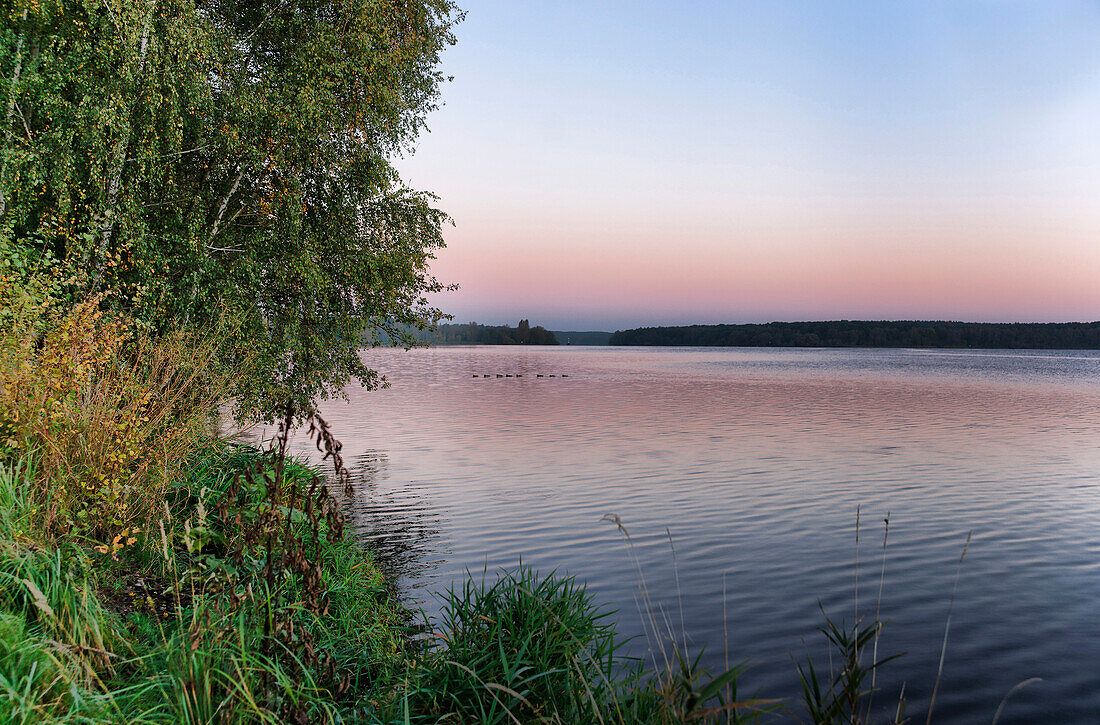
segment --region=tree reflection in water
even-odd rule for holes
[[[426,574],[438,566],[449,552],[440,531],[441,514],[429,496],[429,491],[413,482],[400,487],[389,484],[389,456],[383,450],[368,450],[348,459],[357,498],[351,503],[348,512],[349,526],[355,537],[375,553],[379,567],[405,591],[409,588],[417,589],[427,585]]]

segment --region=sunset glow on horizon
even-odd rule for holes
[[[483,0],[463,4],[468,13],[443,68],[455,76],[415,153],[398,164],[412,187],[434,190],[456,222],[432,271],[462,288],[435,300],[458,320],[497,324],[525,317],[553,329],[616,329],[643,325],[837,319],[943,319],[984,321],[1100,320],[1100,4],[1089,2],[774,3],[770,2],[555,3],[552,7]]]

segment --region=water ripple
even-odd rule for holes
[[[627,636],[644,634],[631,552],[604,513],[617,513],[628,528],[654,606],[678,623],[681,600],[690,643],[707,646],[708,665],[751,658],[753,666],[742,685],[765,696],[794,698],[799,684],[789,657],[824,656],[821,610],[847,620],[864,615],[878,607],[887,623],[881,647],[906,654],[882,671],[880,705],[885,713],[904,682],[911,716],[923,712],[932,689],[955,576],[961,572],[937,713],[941,721],[989,721],[1000,700],[1015,684],[1033,676],[1045,680],[1015,694],[1001,722],[1095,722],[1099,709],[1100,619],[1100,355],[1093,352],[580,348],[442,348],[412,351],[376,350],[363,354],[366,363],[388,374],[393,387],[371,393],[349,388],[350,404],[325,410],[356,472],[355,530],[375,547],[430,615],[434,591],[466,572],[524,563],[584,578]],[[883,520],[890,513],[881,602],[877,593],[883,569]],[[855,515],[861,510],[859,564],[856,568]],[[974,538],[961,571],[958,559],[969,531]],[[519,373],[523,378],[479,377]]]

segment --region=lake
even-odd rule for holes
[[[393,387],[373,393],[349,388],[350,404],[330,403],[324,409],[356,474],[356,531],[382,552],[414,604],[433,612],[432,594],[463,575],[523,564],[578,576],[615,615],[620,633],[636,637],[632,653],[648,657],[634,555],[659,618],[686,632],[691,653],[706,647],[704,661],[713,671],[748,658],[739,693],[784,698],[799,712],[796,660],[812,653],[819,668],[827,668],[821,610],[837,620],[882,613],[881,655],[907,653],[881,669],[875,714],[892,713],[903,685],[909,715],[922,723],[936,675],[956,575],[958,584],[935,721],[989,723],[1004,695],[1026,678],[1043,678],[1013,694],[999,722],[1097,722],[1100,698],[1100,352],[834,349],[527,347],[444,347],[409,351],[382,349],[363,352],[368,364],[387,374]],[[604,514],[618,514],[633,540],[633,550]],[[881,602],[884,523],[890,515]],[[959,559],[969,531],[974,536],[960,570]]]

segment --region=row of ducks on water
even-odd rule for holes
[[[525,377],[521,374],[495,374],[496,378],[511,378],[513,377],[518,378]],[[540,378],[547,377],[551,378],[558,377],[565,378],[570,376],[565,374],[558,376],[553,374],[547,375],[541,374],[537,374],[534,376]],[[483,375],[473,374],[472,377],[477,378],[481,377],[486,378],[490,378],[495,376],[487,374]]]

